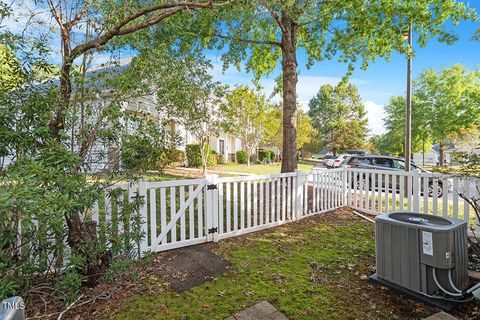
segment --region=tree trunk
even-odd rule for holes
[[[440,167],[444,167],[444,146],[442,142],[440,142],[439,145],[439,165]]]
[[[297,74],[296,45],[296,36],[298,25],[283,12],[282,15],[282,22],[284,29],[282,32],[282,61],[283,83],[283,139],[282,162],[281,173],[293,172],[297,169],[296,148],[296,87],[298,79]]]
[[[425,140],[423,140],[422,143],[422,165],[425,166]]]
[[[208,152],[205,152],[205,142],[202,141],[200,144],[201,148],[200,153],[201,151],[202,167],[202,172],[204,176],[206,173],[206,169],[208,161]]]

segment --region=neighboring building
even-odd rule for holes
[[[120,146],[113,147],[104,145],[97,139],[93,144],[90,152],[85,162],[84,170],[88,172],[93,172],[112,171],[120,166]],[[139,96],[121,101],[121,105],[122,111],[126,114],[137,114],[157,122],[160,126],[165,124],[161,122],[167,117],[158,110],[156,94],[149,94],[151,95]],[[242,149],[242,144],[240,139],[233,135],[226,133],[222,128],[218,136],[210,138],[209,146],[219,155],[223,155],[223,159],[232,162],[236,161],[236,152]],[[128,66],[121,66],[92,71],[88,73],[89,78],[95,83],[96,88],[103,86],[105,81],[97,79],[103,79],[98,75],[102,73],[104,79],[105,74],[117,75],[124,70]],[[177,148],[184,151],[187,144],[193,144],[198,143],[191,133],[182,126],[172,122],[169,129],[173,132],[176,132],[182,139],[181,143]],[[0,157],[0,169],[6,167],[13,161],[14,157]],[[98,93],[96,102],[100,106],[107,101],[105,97],[101,97]],[[123,123],[126,130],[134,130],[133,124],[127,123]],[[94,123],[95,119],[95,114],[89,121]],[[107,89],[102,91],[108,91]]]
[[[421,152],[414,153],[413,156],[413,160],[416,164],[423,165],[438,165],[439,159],[440,158],[439,149],[438,145],[436,143],[431,149],[426,151],[425,153]],[[452,162],[452,153],[456,151],[454,147],[447,149],[444,152],[445,164],[451,164]]]

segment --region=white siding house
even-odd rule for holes
[[[87,157],[85,163],[83,170],[87,172],[93,172],[110,171],[120,165],[120,145],[112,146],[107,146],[103,144],[97,139],[93,144]],[[143,96],[139,96],[122,101],[120,105],[124,113],[139,114],[157,122],[159,126],[164,125],[163,120],[167,119],[169,115],[160,113],[157,107],[157,98],[155,93]],[[220,130],[220,134],[215,137],[211,137],[210,146],[217,154],[222,154],[224,159],[228,161],[235,161],[235,156],[236,152],[242,149],[241,142],[237,137]],[[184,151],[186,145],[198,143],[191,133],[179,124],[172,123],[169,129],[179,134],[182,139],[178,149]],[[117,75],[128,66],[110,68],[97,70],[90,72],[91,80],[98,87],[102,87],[105,83],[99,83],[95,75],[102,72]],[[0,157],[0,169],[5,168],[16,159],[13,154],[5,157]],[[125,123],[125,119],[121,119],[127,132],[133,132],[135,123]],[[97,94],[93,104],[109,103],[100,96],[103,94]],[[86,122],[94,123],[97,115],[93,114]],[[109,92],[106,87],[104,92]],[[74,131],[78,130],[74,126]]]

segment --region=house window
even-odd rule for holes
[[[221,139],[219,139],[219,154],[224,154],[225,152],[225,141]]]

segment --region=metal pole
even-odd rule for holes
[[[405,142],[405,171],[410,172],[411,156],[411,55],[409,51],[407,61],[407,76],[406,99],[406,119]],[[409,50],[411,50],[412,46],[412,25],[410,24],[408,31],[408,42]]]

